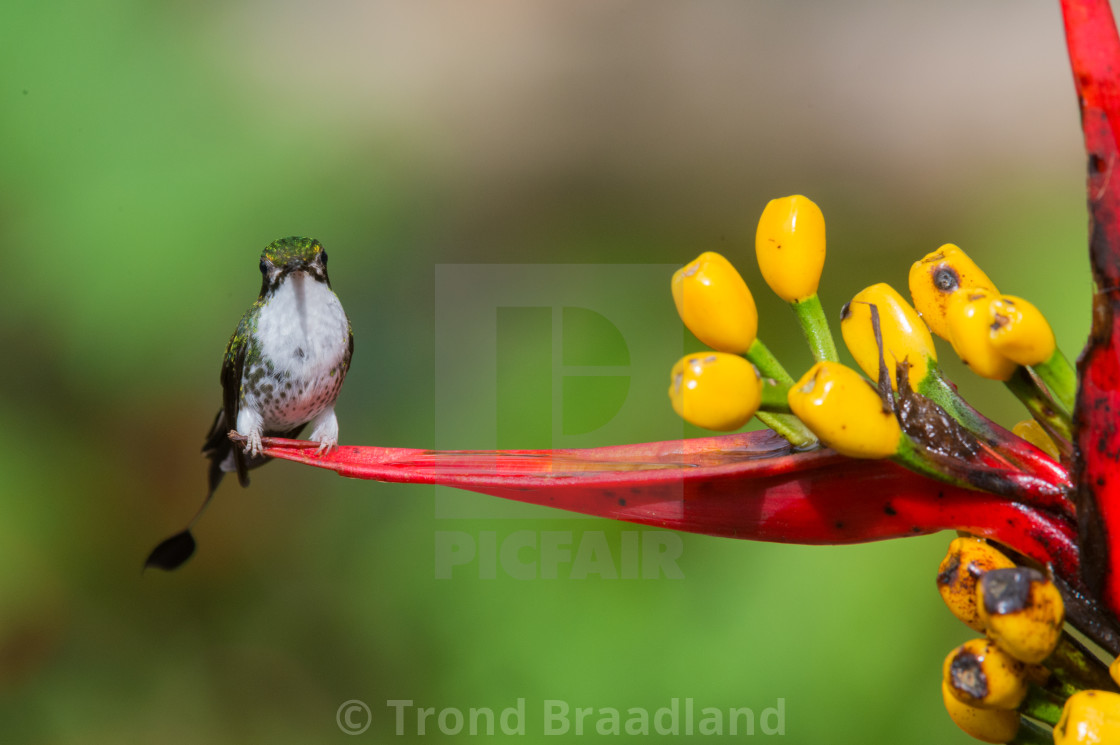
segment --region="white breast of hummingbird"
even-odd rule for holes
[[[349,341],[350,329],[347,317],[336,295],[325,282],[317,281],[305,272],[294,272],[285,278],[261,307],[255,335],[259,355],[245,366],[242,406],[257,410],[266,433],[288,430],[310,421],[334,405],[349,363]]]

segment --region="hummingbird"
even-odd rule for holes
[[[310,440],[319,443],[319,452],[330,452],[338,443],[338,424],[334,406],[353,354],[353,335],[349,320],[331,287],[327,271],[327,254],[318,240],[290,236],[271,243],[262,252],[259,265],[263,280],[259,296],[244,314],[227,345],[219,375],[224,397],[201,451],[210,460],[207,498],[186,529],[161,542],[149,555],[144,566],[173,571],[193,555],[196,544],[191,531],[226,473],[236,472],[241,486],[249,485],[248,472],[271,459],[261,454],[263,437],[295,438],[310,423]],[[244,446],[235,445],[228,436],[232,428],[246,439]]]

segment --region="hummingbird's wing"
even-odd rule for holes
[[[241,383],[248,343],[244,338],[239,324],[238,332],[231,339],[224,357],[220,377],[223,390],[223,408],[226,430],[220,433],[213,433],[223,438],[232,451],[239,481],[243,487],[248,485],[247,464],[241,447],[233,447],[226,436],[229,430],[236,428],[241,394]],[[241,343],[234,343],[241,337]]]
[[[354,337],[351,324],[347,318],[348,332],[348,350],[345,359],[344,367],[347,371],[352,358],[354,347]]]
[[[209,475],[209,495],[213,495],[224,475],[221,465],[229,456],[233,446],[228,437],[228,432],[232,427],[227,423],[224,406],[218,410],[202,449],[203,455],[211,460],[211,465]]]

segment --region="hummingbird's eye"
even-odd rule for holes
[[[327,252],[325,250],[321,250],[320,253],[321,263],[326,266],[328,258]]]
[[[269,263],[264,257],[260,261],[260,270],[262,274],[267,274],[269,270]]]

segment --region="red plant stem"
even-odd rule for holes
[[[344,476],[394,482],[439,484],[580,513],[708,535],[797,544],[848,544],[960,529],[998,541],[1041,563],[1052,565],[1056,574],[1079,588],[1079,559],[1073,527],[1057,515],[985,492],[968,490],[933,481],[887,461],[850,459],[825,449],[792,454],[784,441],[769,430],[725,436],[578,450],[504,451],[446,451],[346,446],[321,456],[310,442],[264,438],[266,455],[333,470]]]
[[[1091,337],[1078,363],[1080,382],[1074,415],[1075,453],[1073,475],[1076,484],[1080,540],[1085,581],[1091,595],[1099,597],[1115,618],[1120,617],[1120,552],[1112,550],[1120,539],[1120,338],[1120,179],[1117,136],[1120,131],[1120,42],[1109,3],[1104,0],[1063,0],[1062,8],[1072,69],[1080,106],[1085,145],[1088,156],[1088,198],[1090,213],[1090,261],[1096,286]]]

